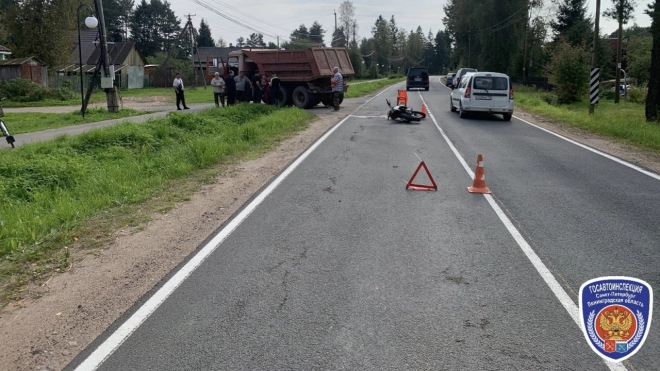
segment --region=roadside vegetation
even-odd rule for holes
[[[116,113],[111,113],[102,108],[92,108],[87,110],[84,119],[80,111],[76,111],[69,113],[5,113],[4,120],[9,128],[11,134],[21,134],[87,123],[96,122],[107,120],[118,119],[151,113],[150,112],[131,109],[122,109]]]
[[[520,86],[515,86],[515,104],[527,112],[541,116],[562,125],[583,129],[593,133],[624,141],[631,144],[660,153],[660,125],[647,122],[645,115],[644,95],[642,91],[630,92],[628,100],[623,99],[616,105],[612,99],[607,99],[611,94],[605,94],[600,100],[593,115],[589,114],[589,104],[587,99],[567,104],[559,104],[557,95],[528,87]]]
[[[405,77],[400,76],[390,76],[390,78],[383,80],[369,82],[365,82],[358,84],[350,86],[348,90],[345,95],[345,98],[354,98],[363,96],[371,93],[381,89],[382,88],[405,80]]]
[[[141,211],[163,202],[179,191],[184,199],[205,179],[210,179],[231,161],[252,157],[271,149],[274,144],[305,128],[313,116],[305,111],[294,108],[279,109],[271,106],[239,104],[222,110],[210,109],[197,114],[170,113],[166,118],[152,119],[140,125],[124,123],[70,137],[62,136],[52,141],[25,145],[10,151],[0,151],[0,190],[4,196],[0,208],[0,306],[22,297],[27,283],[67,269],[71,265],[70,245],[88,234],[100,238],[104,229],[113,230],[118,222],[131,223]],[[194,180],[191,187],[180,189],[190,179]]]

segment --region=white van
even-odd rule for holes
[[[467,113],[472,112],[486,112],[498,114],[502,114],[505,121],[510,121],[514,110],[514,100],[513,89],[509,76],[503,73],[487,72],[471,72],[464,76],[457,87],[451,91],[450,98],[450,109],[453,113],[458,109],[460,118],[465,118]]]

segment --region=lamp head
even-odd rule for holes
[[[89,15],[85,20],[85,24],[88,28],[93,29],[97,27],[98,25],[98,19],[92,15]]]

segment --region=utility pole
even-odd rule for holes
[[[277,45],[278,49],[280,49],[279,36],[277,36]]]
[[[110,61],[107,42],[107,34],[105,24],[102,1],[100,0],[94,0],[95,7],[99,22],[101,57],[95,71],[96,76],[100,67],[101,71],[101,85],[104,89],[106,93],[106,98],[108,110],[110,112],[118,112],[119,108],[117,89],[113,82],[114,80],[114,66],[110,66]],[[90,88],[87,95],[85,106],[88,104],[92,89]]]
[[[337,27],[337,15],[335,10],[333,10],[334,14],[335,22],[334,30],[336,33]]]
[[[197,77],[195,65],[195,57],[194,59],[195,54],[194,41],[193,30],[194,28],[192,24],[192,17],[197,15],[188,14],[187,16],[186,16],[188,20],[184,28],[184,29],[188,29],[189,35],[189,42],[191,53],[191,59],[192,67],[195,78],[195,87],[197,87]]]
[[[468,33],[469,48],[468,57],[469,61],[468,64],[471,68],[471,65],[471,32],[469,28]]]
[[[621,56],[622,42],[623,10],[624,12],[623,5],[624,0],[619,0],[619,5],[618,9],[621,11],[618,14],[618,26],[619,24],[618,33],[617,47],[616,62],[616,85],[615,92],[616,90],[615,99],[615,103],[619,103],[620,99],[620,95],[619,90],[621,79]]]
[[[528,7],[527,16],[525,27],[525,35],[523,59],[523,66],[522,70],[523,74],[522,79],[523,84],[525,83],[526,75],[526,67],[527,59],[526,61],[527,53],[527,48],[529,29],[529,9]],[[530,6],[531,8],[531,3]]]
[[[598,84],[597,61],[597,56],[599,33],[599,26],[600,8],[601,0],[596,0],[595,26],[593,39],[592,56],[592,73],[590,76],[594,75],[594,70],[596,73],[593,79],[595,81],[590,81],[590,98],[589,113],[593,115],[595,108],[595,104],[598,99]],[[592,93],[595,93],[595,96],[592,96]],[[617,87],[617,93],[618,91],[618,85]]]

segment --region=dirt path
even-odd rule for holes
[[[141,228],[125,228],[114,232],[114,242],[103,247],[97,255],[83,255],[82,249],[71,248],[75,263],[68,272],[55,275],[41,287],[32,287],[32,293],[44,294],[40,299],[29,299],[8,305],[0,311],[0,370],[60,370],[157,283],[197,248],[200,243],[245,203],[256,192],[326,131],[366,99],[349,99],[340,113],[331,110],[315,109],[320,118],[307,129],[289,140],[284,141],[273,151],[259,158],[232,166],[186,201],[179,204],[169,212],[153,214],[149,223]],[[619,144],[576,130],[563,128],[518,110],[517,115],[536,124],[654,171],[660,171],[660,156]]]

